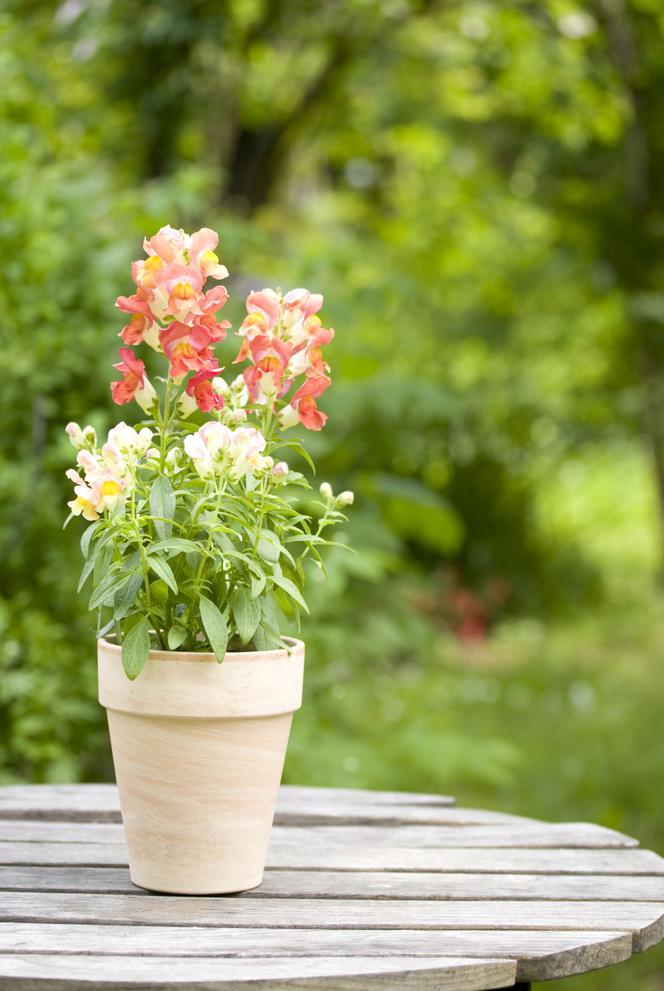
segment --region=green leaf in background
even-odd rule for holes
[[[226,652],[228,641],[228,628],[223,616],[217,606],[210,600],[204,596],[200,596],[199,607],[202,624],[211,647],[219,663],[223,661]]]
[[[163,520],[172,520],[175,511],[176,501],[170,482],[164,475],[160,475],[151,487],[149,500],[151,514],[155,517],[154,524],[157,535],[162,541],[170,537],[172,532],[172,524]]]
[[[168,646],[170,650],[177,650],[183,643],[187,636],[187,631],[183,626],[176,624],[169,629],[167,637]]]
[[[234,593],[232,601],[232,611],[238,634],[243,644],[247,644],[252,638],[259,623],[261,614],[260,603],[253,599],[248,589],[241,587]]]
[[[164,581],[173,592],[177,594],[178,588],[176,580],[170,565],[163,559],[152,555],[148,555],[148,562],[151,570],[160,578]]]
[[[143,668],[147,660],[150,648],[150,639],[149,624],[147,618],[143,616],[138,621],[125,635],[122,645],[122,661],[124,670],[129,680],[135,680]]]
[[[457,511],[443,495],[434,491],[416,479],[381,473],[376,473],[362,478],[362,487],[381,507],[385,521],[392,532],[405,539],[411,540],[442,555],[457,552],[464,534],[463,524]]]

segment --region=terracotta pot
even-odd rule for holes
[[[230,893],[253,888],[261,883],[293,713],[301,704],[305,644],[292,639],[292,650],[228,653],[220,665],[211,653],[152,651],[142,673],[132,683],[123,672],[120,647],[101,638],[98,643],[99,702],[106,707],[132,880],[136,885],[157,891],[186,894]]]

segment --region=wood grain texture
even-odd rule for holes
[[[277,806],[277,821],[293,824],[348,822],[353,823],[392,823],[409,822],[427,824],[466,822],[517,821],[532,821],[525,818],[488,810],[455,810],[453,798],[445,796],[373,792],[359,789],[337,789],[307,788],[286,785],[280,788]],[[0,819],[39,819],[78,822],[120,822],[120,806],[116,787],[112,785],[41,785],[37,786],[11,786],[0,789]]]
[[[289,898],[430,899],[437,900],[500,899],[579,901],[611,900],[664,902],[664,876],[593,875],[491,874],[437,874],[433,873],[290,871],[267,871],[260,887],[245,893],[242,897],[265,898]],[[19,866],[0,867],[0,890],[140,894],[145,893],[132,883],[127,868]]]
[[[570,849],[625,847],[637,847],[637,841],[613,830],[587,823],[554,824],[533,822],[506,823],[429,825],[360,825],[274,826],[271,847],[282,855],[300,849],[303,845],[312,850],[351,846],[355,849],[384,847],[421,849],[430,848],[555,848],[564,847]],[[124,843],[123,825],[111,823],[68,823],[25,820],[20,822],[0,820],[0,842],[49,842]]]
[[[593,875],[664,875],[664,860],[651,851],[636,849],[526,849],[403,849],[365,849],[358,851],[341,848],[315,852],[304,849],[289,851],[268,850],[267,868],[318,871],[376,871],[460,873],[537,873],[561,876],[570,874]],[[126,867],[128,860],[125,844],[48,843],[0,842],[0,865],[77,865]]]
[[[0,896],[0,921],[106,923],[149,925],[277,928],[342,929],[449,929],[625,930],[633,934],[635,950],[645,949],[664,938],[664,906],[651,902],[581,902],[485,900],[446,901],[350,900],[327,900],[322,911],[320,901],[313,899],[290,899],[286,910],[276,899],[261,899],[160,896],[141,898],[114,894],[98,895],[59,893],[2,892]]]
[[[424,849],[460,848],[464,849],[487,848],[504,848],[533,849],[554,848],[583,849],[587,848],[638,847],[638,841],[613,830],[587,823],[531,823],[434,826],[430,825],[370,826],[318,826],[298,827],[278,826],[272,832],[271,848],[283,856],[304,846],[311,851],[325,851],[338,848],[351,848],[355,850],[374,849],[378,847]]]
[[[561,977],[617,963],[629,958],[632,952],[632,937],[626,932],[575,932],[455,930],[451,931],[325,930],[250,929],[217,927],[168,927],[19,924],[0,923],[0,954],[79,953],[130,954],[181,957],[211,956],[232,957],[290,956],[295,957],[339,956],[350,957],[437,956],[492,957],[518,960],[518,975],[521,980]]]
[[[227,991],[254,986],[262,988],[320,988],[332,991],[354,991],[358,987],[388,991],[477,991],[508,986],[514,984],[516,967],[514,961],[430,957],[422,959],[402,958],[383,959],[355,957],[348,959],[342,957],[303,959],[262,958],[258,959],[224,959],[218,957],[174,960],[170,957],[95,956],[45,955],[24,956],[0,956],[0,986],[18,991],[66,991],[74,989],[162,989],[173,985],[191,991]]]

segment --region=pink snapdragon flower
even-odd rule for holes
[[[197,408],[202,411],[207,413],[212,410],[221,411],[224,406],[224,395],[214,390],[214,380],[223,369],[217,368],[211,370],[205,369],[200,371],[190,379],[186,387],[185,394],[193,399]]]
[[[130,297],[118,296],[115,306],[124,312],[131,314],[129,322],[122,328],[120,335],[124,343],[128,345],[135,345],[145,341],[157,350],[159,346],[158,333],[159,328],[146,299],[142,298],[139,292]]]
[[[289,394],[296,378],[304,376],[305,380],[295,391],[290,401],[280,413],[280,421],[284,427],[300,423],[312,430],[321,430],[328,417],[318,409],[316,401],[330,385],[329,366],[323,358],[322,347],[333,339],[334,330],[323,327],[317,314],[323,304],[323,296],[299,287],[282,295],[270,289],[250,292],[246,302],[247,315],[237,333],[244,338],[235,362],[249,361],[250,365],[244,370],[244,376],[253,404],[273,403]]]
[[[304,383],[293,395],[289,405],[285,407],[280,416],[280,421],[283,427],[292,426],[299,422],[308,429],[318,431],[322,429],[327,421],[327,414],[319,410],[316,400],[331,384],[329,378],[322,376],[314,376],[306,379]]]
[[[143,362],[137,358],[130,348],[121,348],[119,352],[121,361],[113,366],[124,376],[121,381],[111,383],[111,393],[114,402],[119,405],[126,404],[134,398],[144,411],[149,412],[152,407],[157,396],[156,392],[145,375],[145,367]]]
[[[143,246],[147,256],[158,257],[162,262],[184,264],[191,262],[199,269],[204,279],[209,277],[221,280],[229,275],[225,266],[221,265],[215,252],[219,239],[216,232],[208,228],[203,228],[191,235],[167,225],[150,238],[144,239]]]
[[[119,334],[126,345],[137,345],[144,341],[157,351],[165,350],[171,362],[170,377],[178,381],[190,372],[196,373],[216,363],[210,353],[198,358],[202,350],[223,339],[230,325],[228,321],[218,319],[217,313],[229,299],[226,287],[216,286],[205,291],[206,280],[227,278],[228,271],[220,262],[215,250],[218,244],[218,235],[209,228],[203,228],[192,235],[165,225],[154,235],[143,242],[147,258],[132,262],[131,273],[137,288],[132,296],[118,296],[116,306],[131,317]],[[172,342],[174,326],[178,326],[177,341]],[[190,328],[187,335],[182,330],[182,325]],[[116,388],[118,395],[125,394]]]
[[[210,347],[210,338],[206,329],[200,325],[192,326],[176,321],[161,332],[160,339],[163,349],[169,360],[170,364],[169,373],[171,378],[178,382],[191,372],[197,373],[203,370],[218,371],[218,364],[214,353]]]

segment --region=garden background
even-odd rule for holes
[[[0,13],[0,293],[2,356],[0,480],[0,782],[110,781],[112,770],[103,715],[97,704],[92,622],[75,588],[80,563],[75,524],[62,534],[72,453],[62,426],[71,419],[105,429],[119,416],[107,390],[122,320],[112,301],[130,290],[128,267],[144,236],[165,225],[218,228],[236,323],[248,288],[305,286],[326,293],[325,322],[338,330],[330,352],[334,385],[322,403],[331,416],[325,432],[308,436],[323,478],[357,493],[345,538],[358,553],[334,552],[328,582],[314,583],[312,618],[304,630],[308,654],[307,702],[297,717],[286,769],[288,782],[450,792],[463,802],[556,820],[592,820],[633,834],[664,852],[664,747],[661,740],[664,457],[664,9],[658,0],[456,2],[450,0],[69,0],[5,0]],[[559,984],[584,989],[664,989],[664,950],[620,968]]]

